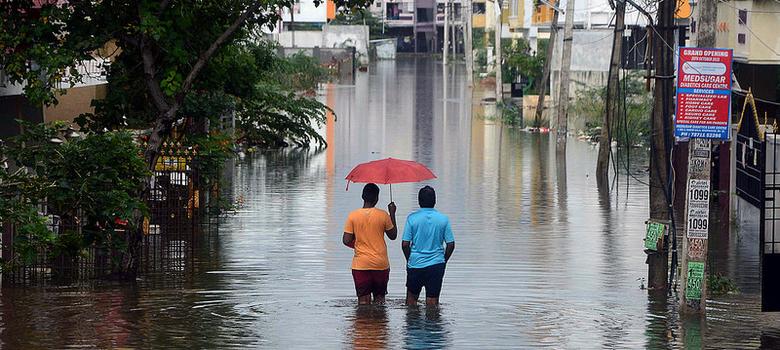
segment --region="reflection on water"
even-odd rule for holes
[[[440,64],[427,58],[379,62],[366,74],[357,74],[354,86],[328,85],[321,99],[334,109],[322,131],[331,146],[323,151],[289,149],[263,152],[236,164],[228,175],[228,196],[244,198],[244,206],[234,215],[223,220],[219,234],[203,240],[192,274],[143,276],[136,284],[78,288],[22,289],[5,287],[0,295],[0,342],[6,348],[127,347],[243,348],[248,347],[285,348],[613,348],[754,347],[777,348],[780,330],[777,316],[759,313],[757,241],[747,212],[738,234],[723,247],[712,267],[734,279],[743,293],[710,299],[706,323],[679,318],[674,298],[652,295],[640,288],[646,269],[642,240],[648,200],[647,189],[638,180],[621,176],[610,194],[598,191],[593,172],[597,152],[591,145],[570,139],[564,152],[557,152],[553,136],[526,133],[488,120],[471,117],[482,108],[468,102],[481,99],[481,92],[467,89],[462,66],[454,65],[445,72]],[[413,159],[428,165],[439,178],[425,183],[437,188],[438,209],[450,216],[458,245],[445,276],[440,309],[408,308],[402,305],[405,294],[404,260],[398,241],[388,242],[391,271],[387,306],[356,307],[350,267],[352,251],[341,244],[343,221],[349,212],[362,204],[359,190],[345,191],[344,177],[355,164],[383,157]],[[392,187],[400,221],[416,207],[416,189],[425,184],[400,184]],[[388,186],[381,186],[380,205],[388,204]],[[641,163],[631,173],[644,179]]]
[[[448,339],[447,320],[441,317],[441,307],[431,306],[427,307],[418,305],[408,307],[406,312],[404,337],[405,341],[404,348],[409,349],[439,349],[449,347]]]
[[[363,305],[355,307],[353,322],[353,328],[351,334],[353,349],[381,349],[386,347],[389,342],[389,335],[387,309],[385,305]]]

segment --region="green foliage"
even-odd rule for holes
[[[649,144],[650,130],[650,117],[652,96],[646,92],[638,74],[632,73],[622,78],[620,84],[620,98],[615,102],[618,116],[611,127],[613,139],[617,141],[618,145],[631,147],[642,144]],[[605,112],[606,98],[606,87],[594,87],[578,91],[572,110],[579,118],[583,118],[587,127],[593,135],[601,135],[598,131],[603,125],[603,117]]]
[[[31,262],[39,252],[45,251],[52,255],[65,254],[75,257],[82,250],[92,245],[122,253],[127,245],[124,237],[116,234],[115,229],[128,227],[117,222],[129,221],[138,212],[145,212],[145,205],[137,196],[148,174],[139,149],[128,132],[89,133],[84,137],[67,137],[73,132],[59,122],[50,125],[23,123],[24,133],[12,138],[2,149],[2,155],[22,169],[11,174],[3,172],[0,179],[3,191],[4,210],[0,211],[0,219],[15,224],[20,239],[15,240],[15,249],[19,255],[11,259],[18,263],[25,264]],[[45,224],[45,218],[41,217],[36,208],[43,204],[53,213],[80,227],[81,231],[67,231],[60,235],[54,235]]]
[[[502,52],[504,56],[504,62],[502,66],[502,79],[504,83],[510,83],[516,81],[517,76],[522,76],[528,83],[525,89],[525,93],[538,93],[538,86],[540,85],[543,71],[546,52],[546,41],[540,42],[537,52],[532,52],[527,42],[521,39],[513,40],[502,40]]]
[[[735,293],[739,293],[739,289],[734,281],[727,277],[719,274],[709,274],[707,280],[708,286],[708,290],[711,295],[717,296]]]
[[[497,104],[497,109],[499,114],[500,112],[502,122],[507,125],[522,125],[523,121],[522,116],[522,111],[520,107],[513,103],[509,102],[509,103],[500,100]]]
[[[338,25],[367,25],[369,28],[369,36],[371,40],[378,39],[387,38],[383,31],[383,22],[369,11],[365,9],[359,9],[357,10],[345,13],[338,13],[334,19],[329,22],[329,24]]]
[[[487,45],[486,40],[486,36],[485,29],[483,28],[473,28],[472,31],[472,44],[473,48],[477,49],[478,48],[486,48]]]
[[[66,87],[84,78],[73,68],[76,63],[97,56],[112,57],[113,61],[109,70],[109,96],[103,101],[95,102],[96,112],[79,120],[93,130],[114,129],[125,127],[146,127],[163,118],[161,131],[169,132],[177,118],[165,116],[168,109],[178,110],[193,92],[198,95],[217,96],[225,84],[210,84],[217,80],[207,75],[208,67],[200,72],[197,67],[212,66],[211,61],[220,56],[228,60],[247,43],[256,41],[255,33],[264,28],[272,28],[277,24],[282,9],[294,7],[294,0],[275,0],[259,2],[248,0],[226,0],[193,2],[135,0],[131,1],[99,1],[45,2],[39,9],[34,1],[0,1],[0,39],[0,64],[13,83],[25,83],[25,95],[34,103],[56,103],[55,87],[64,79]],[[336,7],[354,12],[371,5],[369,0],[335,0]],[[238,80],[255,84],[257,73]],[[232,33],[226,31],[234,22],[239,24]],[[235,78],[241,72],[226,72]],[[240,18],[247,18],[241,22],[235,22]],[[212,47],[217,48],[210,57]]]

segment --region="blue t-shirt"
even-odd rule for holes
[[[450,243],[454,242],[454,236],[447,216],[432,208],[422,208],[408,215],[404,230],[402,240],[411,242],[411,253],[407,266],[410,268],[421,268],[445,262],[445,252],[444,243]]]

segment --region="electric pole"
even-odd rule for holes
[[[681,270],[680,311],[684,313],[694,313],[705,314],[706,308],[705,302],[707,297],[707,277],[709,273],[708,258],[708,246],[711,240],[707,231],[712,226],[710,220],[705,231],[706,235],[692,238],[690,221],[696,219],[690,217],[691,207],[698,211],[704,205],[708,216],[712,209],[713,199],[711,187],[712,182],[710,165],[712,161],[712,142],[708,139],[699,139],[691,138],[688,144],[688,163],[684,164],[686,172],[686,187],[687,191],[677,198],[686,198],[685,217],[685,234],[682,240],[683,244]],[[712,48],[716,45],[715,34],[715,28],[717,17],[717,2],[713,0],[699,2],[699,31],[697,39],[697,48]],[[688,194],[697,191],[701,194],[705,189],[707,194],[703,203],[691,203],[696,199],[702,202],[701,197],[692,199]],[[691,292],[698,283],[698,298]],[[693,184],[703,188],[694,188]]]
[[[675,42],[674,27],[674,16],[676,0],[663,0],[659,3],[657,15],[657,24],[650,32],[650,37],[654,47],[653,61],[654,67],[654,74],[651,78],[655,80],[653,112],[651,126],[650,190],[650,216],[652,222],[670,222],[672,185],[669,178],[670,158],[673,139],[672,115],[674,107],[673,99],[674,67],[674,50],[672,46]],[[648,266],[648,287],[652,290],[663,290],[667,289],[668,269],[668,248],[671,242],[664,240],[664,247],[660,247],[658,251],[649,253],[647,260]]]
[[[575,0],[568,0],[565,13],[565,23],[563,41],[561,70],[560,77],[560,86],[558,99],[557,118],[556,130],[558,143],[565,143],[567,135],[567,117],[569,101],[570,70],[571,62],[571,55],[573,35],[573,20]]]
[[[541,120],[544,108],[544,104],[550,77],[551,65],[554,48],[557,38],[559,12],[557,8],[553,8],[553,18],[550,27],[550,35],[548,43],[541,82],[541,86],[539,88],[539,92],[535,116],[534,126],[539,127],[541,126]]]
[[[619,106],[620,97],[619,92],[619,72],[622,61],[622,46],[624,30],[625,2],[618,0],[615,5],[615,26],[613,39],[612,52],[610,63],[605,110],[599,143],[599,148],[596,173],[597,175],[597,182],[599,189],[608,189],[609,180],[609,163],[611,144],[611,131],[612,121],[617,119],[617,113]]]
[[[495,51],[496,55],[495,60],[496,95],[496,103],[503,101],[503,92],[502,69],[502,58],[501,35],[502,30],[501,9],[501,4],[500,0],[495,0],[494,4],[495,10]]]
[[[291,18],[290,22],[289,29],[291,33],[291,44],[294,49],[295,47],[295,39],[294,20],[294,10],[295,12],[294,5],[295,7],[294,3],[290,8],[290,18]]]
[[[443,37],[443,49],[442,47],[443,55],[443,65],[447,65],[448,61],[448,52],[449,48],[448,44],[449,40],[449,0],[444,0],[444,23],[443,32],[444,30]]]
[[[467,78],[468,86],[471,87],[473,83],[473,61],[472,26],[472,0],[465,0],[466,5],[464,13],[465,18],[464,23],[463,36],[464,34],[464,53],[466,62]]]

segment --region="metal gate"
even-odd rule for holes
[[[780,134],[776,133],[774,127],[764,130],[768,126],[760,124],[752,93],[748,93],[744,103],[736,137],[736,192],[739,197],[759,209],[760,214],[759,229],[762,299],[762,311],[780,311],[780,158]]]

